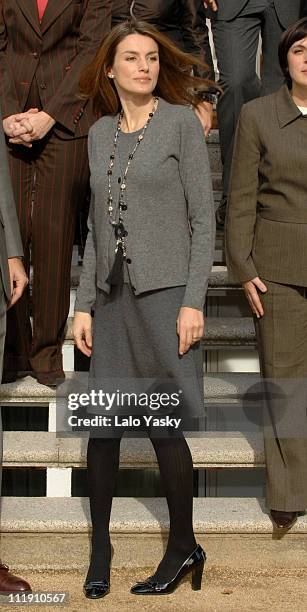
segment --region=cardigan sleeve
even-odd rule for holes
[[[82,268],[79,286],[77,292],[75,306],[75,311],[90,313],[93,308],[94,308],[96,300],[96,267],[97,255],[94,218],[95,212],[95,196],[92,190],[91,196],[91,200],[87,224],[88,226],[88,231],[85,248]],[[92,136],[91,129],[89,133],[88,144],[89,160],[91,160],[92,144]]]
[[[233,154],[226,223],[226,252],[227,266],[231,277],[241,283],[258,276],[252,257],[252,251],[257,210],[258,176],[261,148],[257,127],[249,103],[242,108],[237,127]]]
[[[96,300],[96,249],[93,218],[94,212],[94,196],[92,193],[88,221],[88,233],[85,248],[82,268],[79,286],[77,292],[75,306],[75,312],[79,311],[89,313],[94,308]]]
[[[184,109],[184,119],[181,125],[181,138],[179,168],[180,175],[186,198],[188,215],[191,232],[191,239],[189,269],[184,299],[182,305],[202,310],[204,306],[209,277],[213,261],[215,241],[215,227],[214,206],[211,177],[207,147],[202,127],[194,112],[190,109]]]

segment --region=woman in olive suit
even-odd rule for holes
[[[307,19],[304,18],[289,28],[282,37],[279,48],[279,60],[286,82],[279,91],[271,95],[251,101],[243,107],[238,125],[233,159],[229,206],[226,234],[228,266],[232,275],[241,282],[255,318],[262,375],[265,379],[266,405],[264,429],[267,476],[267,504],[275,525],[282,529],[290,528],[307,505],[307,433],[306,418],[307,332],[307,218],[306,195],[307,95]]]

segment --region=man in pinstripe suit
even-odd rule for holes
[[[80,72],[92,59],[111,23],[111,0],[0,0],[0,93],[3,102],[4,128],[9,141],[9,156],[11,173],[25,256],[25,265],[28,274],[31,259],[33,266],[33,294],[32,298],[33,334],[30,323],[29,292],[25,294],[9,314],[4,362],[5,379],[8,383],[16,378],[16,371],[32,370],[40,383],[51,385],[64,376],[61,350],[69,307],[70,269],[77,206],[85,197],[88,179],[87,142],[88,128],[95,121],[89,105],[78,97],[78,85]]]

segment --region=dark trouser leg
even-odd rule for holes
[[[278,46],[284,29],[278,20],[276,12],[272,1],[263,15],[262,20],[261,32],[262,36],[262,63],[261,76],[264,93],[269,94],[278,90],[284,82],[284,78],[280,68],[278,57]]]
[[[178,570],[196,546],[193,528],[193,465],[190,450],[184,436],[175,438],[150,438],[155,450],[164,487],[170,516],[170,526],[169,537],[166,552],[155,574],[156,580],[168,582],[175,576]]]
[[[306,412],[307,398],[307,295],[304,290],[290,286],[264,281],[268,287],[268,292],[261,297],[265,312],[264,317],[256,321],[257,334],[262,374],[268,382],[267,410],[265,410],[264,438],[267,476],[267,508],[282,511],[295,511],[304,510],[307,506],[307,416]]]
[[[92,527],[92,550],[91,561],[87,576],[87,580],[100,580],[109,578],[109,569],[111,558],[111,547],[109,529],[110,517],[115,484],[119,466],[120,438],[111,439],[105,438],[90,438],[88,443],[87,460],[87,468],[89,492]]]
[[[36,162],[36,171],[35,194],[32,218],[33,303],[33,338],[30,359],[33,370],[39,373],[52,373],[61,376],[62,366],[62,345],[69,308],[70,294],[70,279],[71,259],[78,202],[83,200],[87,191],[88,173],[87,139],[63,140],[51,134]]]
[[[34,164],[33,160],[35,155],[32,149],[30,150],[16,146],[9,149],[9,163],[20,229],[24,251],[24,263],[27,274],[29,274],[30,264],[30,245],[32,229],[31,224],[31,196],[33,187],[34,171]],[[30,319],[30,290],[28,286],[22,296],[14,307],[9,310],[7,314],[7,330],[5,343],[4,366],[4,370],[6,373],[29,369],[29,358],[31,347],[32,333]]]
[[[220,134],[221,153],[223,165],[223,196],[227,198],[235,131],[238,118],[242,105],[249,100],[262,95],[262,88],[261,83],[256,73],[256,60],[261,22],[260,15],[249,15],[245,17],[241,15],[230,22],[216,20],[212,20],[212,29],[220,77],[220,84],[224,90],[217,107],[218,122]]]

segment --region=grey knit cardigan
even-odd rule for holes
[[[187,106],[173,105],[160,98],[158,108],[133,159],[128,175],[125,195],[127,206],[124,216],[124,226],[128,233],[126,238],[127,256],[131,261],[129,267],[130,279],[136,295],[152,290],[185,285],[186,289],[182,305],[202,310],[204,305],[210,271],[212,267],[215,238],[214,204],[207,147],[202,127],[193,110]],[[110,249],[114,249],[114,230],[109,221],[107,196],[108,192],[108,180],[107,173],[118,116],[103,116],[90,129],[88,142],[91,177],[91,203],[88,222],[89,231],[86,243],[83,265],[74,311],[90,312],[95,304],[97,287],[109,294],[110,287],[106,280],[109,273]],[[119,188],[118,178],[121,173],[117,154],[112,176],[114,204],[118,202]]]

